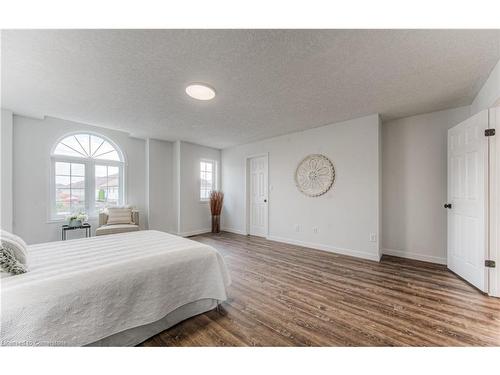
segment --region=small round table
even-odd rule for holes
[[[91,226],[89,223],[85,223],[79,226],[71,226],[67,225],[67,224],[62,226],[62,231],[61,229],[62,235],[62,240],[66,240],[66,233],[68,230],[85,229],[86,233],[86,237],[91,237]]]

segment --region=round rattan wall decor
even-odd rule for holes
[[[332,162],[326,156],[318,154],[312,154],[303,159],[298,166],[295,173],[295,182],[298,189],[304,194],[310,197],[317,197],[326,193],[333,185],[335,178],[335,170]]]

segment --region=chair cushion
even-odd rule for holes
[[[139,231],[139,226],[134,224],[115,224],[111,225],[105,225],[100,227],[96,229],[96,236],[99,235],[103,235],[121,233],[136,231]]]
[[[112,207],[107,209],[108,218],[107,219],[107,225],[122,224],[131,224],[132,220],[132,212],[131,208],[123,207]]]

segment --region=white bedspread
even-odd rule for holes
[[[212,247],[187,239],[157,231],[141,231],[132,233],[118,234],[75,240],[47,243],[29,246],[30,271],[25,274],[3,278],[1,282],[1,321],[0,332],[2,345],[47,345],[76,346],[85,345],[124,330],[157,321],[180,306],[205,298],[226,300],[226,288],[231,282],[222,256]]]

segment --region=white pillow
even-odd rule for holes
[[[107,223],[108,225],[119,224],[131,224],[132,220],[131,219],[131,208],[119,207],[112,207],[107,209],[108,217]]]
[[[11,251],[14,256],[18,261],[24,265],[28,265],[28,256],[27,245],[23,239],[16,235],[6,231],[2,229],[0,233],[1,246]]]

